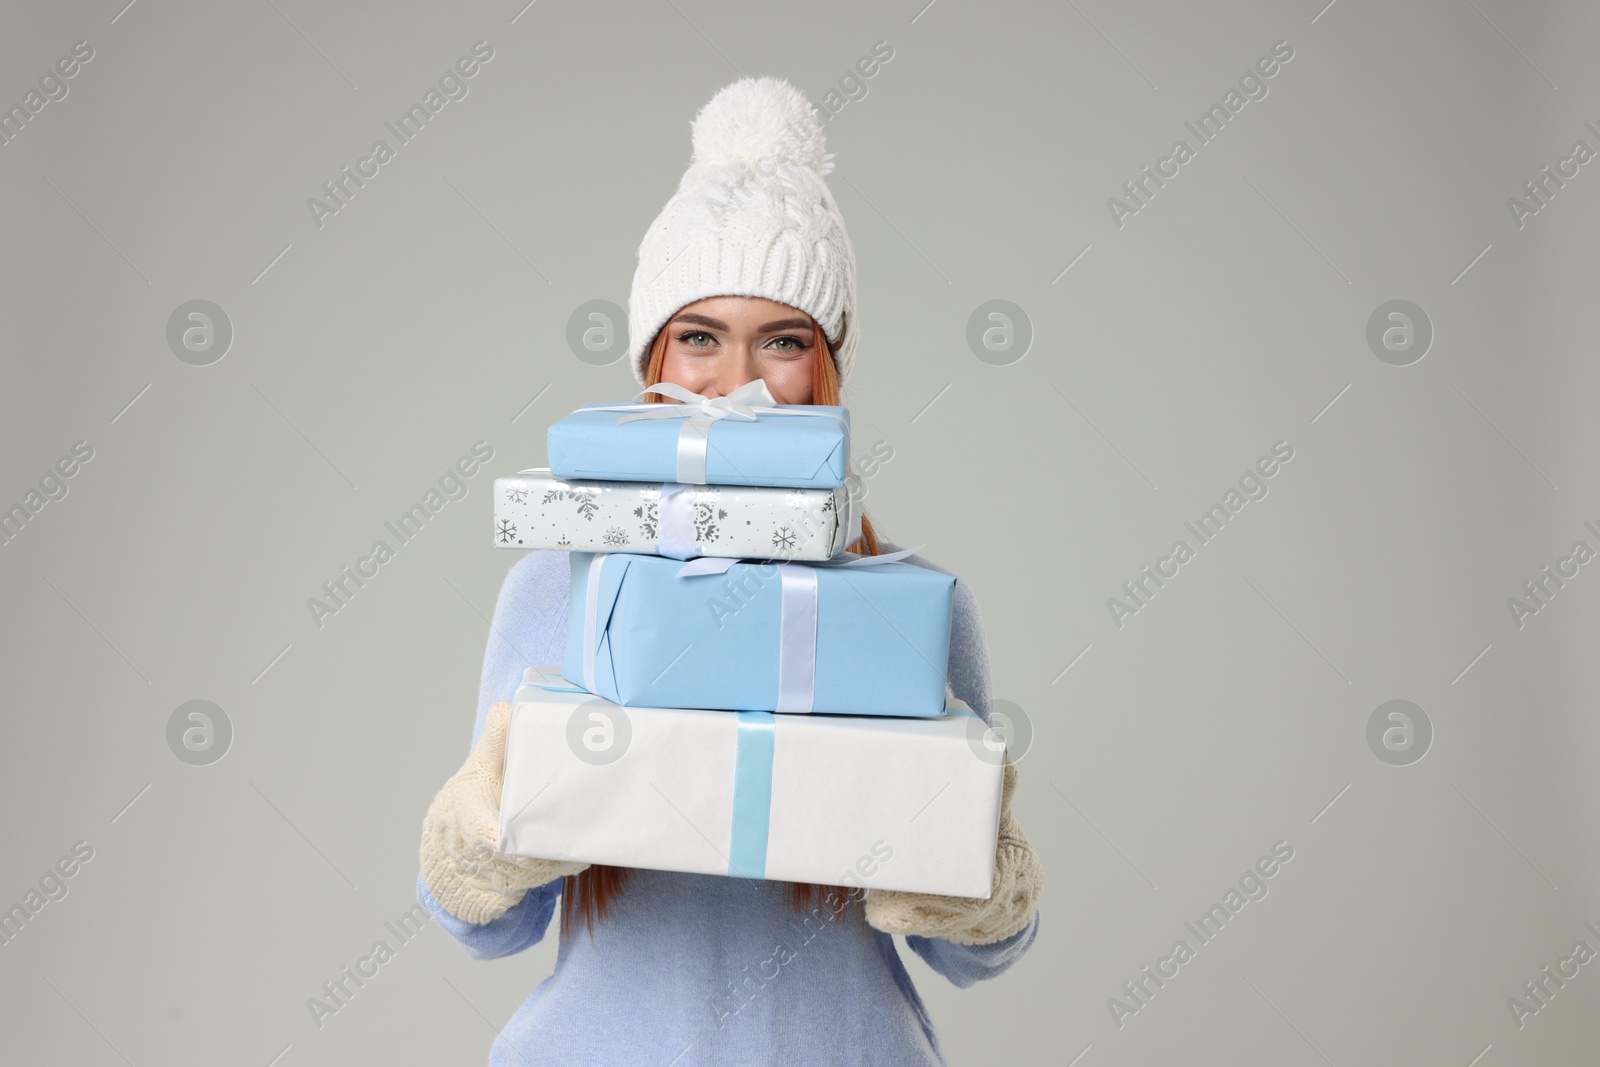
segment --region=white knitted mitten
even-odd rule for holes
[[[470,757],[435,796],[424,819],[420,854],[422,875],[429,890],[447,912],[469,923],[482,924],[498,918],[521,900],[527,890],[562,876],[581,872],[590,864],[507,855],[496,850],[506,737],[511,709],[511,703],[503,701],[489,707],[482,733]]]
[[[963,945],[989,944],[1017,934],[1032,920],[1045,881],[1041,862],[1011,809],[1018,773],[1015,761],[1005,765],[995,867],[990,898],[981,899],[876,889],[869,889],[864,900],[868,924],[887,933],[939,938]]]

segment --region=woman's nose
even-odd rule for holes
[[[742,353],[729,353],[729,357],[720,368],[714,383],[719,395],[727,395],[758,377],[750,359]]]

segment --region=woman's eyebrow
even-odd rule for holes
[[[674,323],[678,322],[701,325],[726,332],[730,329],[725,322],[699,313],[685,312],[674,317]],[[772,332],[783,329],[805,329],[811,327],[811,320],[805,318],[795,317],[787,319],[778,320],[764,324],[758,331],[762,333]]]
[[[711,317],[695,313],[686,312],[675,316],[674,322],[682,322],[707,326],[711,328],[725,331],[729,329],[726,323]]]
[[[782,329],[795,329],[810,328],[811,320],[804,318],[789,318],[770,322],[761,327],[759,332],[771,332]]]

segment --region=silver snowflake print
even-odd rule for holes
[[[525,488],[514,487],[507,490],[507,498],[508,502],[516,504],[521,504],[525,502],[529,494],[529,490]]]
[[[571,542],[567,536],[564,533],[557,543],[557,547],[563,549],[567,549],[571,547]]]
[[[628,544],[629,540],[626,531],[620,526],[611,526],[604,534],[602,539],[604,544],[610,547],[620,547]]]
[[[591,488],[566,489],[559,488],[547,490],[544,494],[541,502],[547,505],[565,499],[569,499],[575,502],[577,512],[588,521],[592,521],[598,509],[598,503],[595,497],[596,490]]]
[[[652,501],[633,509],[633,515],[641,520],[641,536],[646,540],[652,540],[657,537],[658,507],[656,503]]]
[[[825,513],[835,511],[835,500],[834,496],[830,494],[823,502],[821,510]]]
[[[785,504],[790,507],[799,508],[805,507],[809,504],[808,494],[803,491],[792,491],[785,494]]]
[[[773,534],[772,542],[774,549],[793,549],[796,545],[796,534],[788,525],[777,527]]]
[[[516,532],[517,527],[508,520],[501,520],[497,526],[496,533],[499,538],[501,544],[510,543]]]
[[[700,542],[711,542],[717,540],[719,536],[717,521],[727,517],[727,511],[708,504],[696,503],[694,509],[695,541]]]

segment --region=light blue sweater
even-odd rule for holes
[[[869,937],[824,906],[805,916],[789,905],[783,882],[634,869],[590,937],[580,923],[573,937],[562,931],[555,971],[526,999],[490,1049],[490,1067],[577,1064],[744,1067],[763,1064],[906,1067],[946,1064],[931,1020],[889,934],[872,929]],[[559,665],[564,659],[569,578],[568,553],[535,550],[512,566],[498,598],[485,658],[472,749],[492,703],[510,699],[529,665]],[[445,912],[418,875],[418,899],[473,958],[491,959],[522,951],[543,939],[558,903],[562,879],[532,889],[502,917],[483,924],[469,924]],[[988,722],[991,717],[990,665],[978,607],[970,586],[956,580],[948,678],[953,692]],[[1040,924],[1037,910],[1028,926],[1012,937],[989,945],[963,946],[938,938],[906,937],[907,947],[960,988],[1003,973],[1033,945]],[[949,573],[914,554],[908,562]]]

